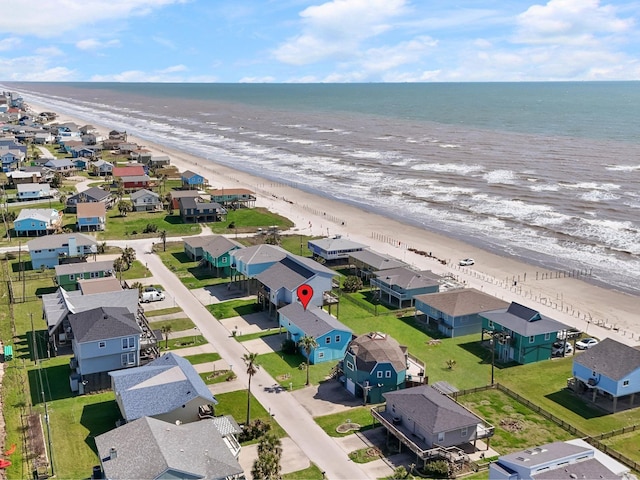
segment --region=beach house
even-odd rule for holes
[[[570,326],[545,316],[539,312],[513,301],[508,307],[480,313],[482,321],[481,341],[485,342],[485,334],[490,340],[490,347],[496,361],[505,362],[513,361],[521,364],[525,364],[550,359],[552,355],[552,346],[561,330],[569,330]]]
[[[404,267],[399,267],[390,269],[374,272],[370,280],[371,287],[378,289],[377,298],[383,302],[401,308],[410,307],[414,305],[414,297],[419,295],[438,292],[442,277],[430,271],[416,271],[412,269]]]
[[[293,303],[278,309],[278,316],[279,325],[286,330],[288,339],[298,343],[304,336],[313,337],[319,346],[312,349],[308,358],[310,365],[329,361],[342,360],[352,337],[352,331],[335,317],[329,314],[321,308],[314,307],[304,308],[298,303]],[[299,352],[306,358],[307,354],[304,348],[298,346]]]
[[[82,203],[92,203],[94,202],[103,203],[107,209],[112,207],[114,201],[114,197],[110,192],[98,187],[91,187],[91,188],[67,197],[65,205],[65,210],[70,213],[75,213],[77,204]]]
[[[105,230],[106,222],[106,205],[102,202],[92,202],[88,203],[76,203],[77,219],[77,231],[101,231]]]
[[[428,324],[437,326],[439,332],[448,337],[457,337],[481,332],[482,326],[482,319],[479,313],[493,310],[507,308],[509,304],[498,298],[472,288],[465,288],[414,296],[414,300],[416,312],[416,316],[423,314]]]
[[[183,222],[188,223],[203,223],[224,221],[227,213],[226,209],[219,204],[215,202],[202,201],[197,198],[184,197],[179,199],[179,203],[180,215]]]
[[[255,206],[256,198],[255,193],[250,190],[242,188],[236,188],[234,189],[229,188],[225,189],[218,189],[210,190],[211,200],[219,203],[226,207],[234,209],[241,208],[252,208]]]
[[[152,191],[145,189],[141,189],[133,192],[130,196],[131,201],[133,205],[134,211],[151,211],[162,210],[162,203],[158,194]]]
[[[57,285],[68,291],[78,290],[78,281],[86,279],[92,279],[109,277],[113,275],[113,260],[103,260],[101,261],[73,263],[55,266],[55,275]]]
[[[187,170],[181,174],[182,185],[183,189],[198,190],[203,190],[205,187],[205,179],[203,176],[189,170]]]
[[[22,209],[14,221],[14,231],[17,236],[37,236],[50,234],[60,230],[62,223],[62,212],[55,209]]]
[[[27,244],[30,254],[33,269],[48,268],[52,268],[59,264],[84,260],[88,255],[97,253],[97,242],[93,237],[80,233],[68,233],[52,235],[31,240]]]
[[[25,184],[19,184],[16,186],[17,192],[17,198],[19,201],[23,201],[40,200],[45,199],[52,198],[53,194],[49,184],[41,183],[27,183]]]
[[[359,336],[351,341],[347,349],[342,364],[341,373],[344,378],[345,388],[354,396],[363,398],[365,403],[382,403],[384,393],[401,389],[405,387],[408,357],[407,347],[401,345],[389,335],[379,332],[371,332]]]
[[[363,249],[349,254],[349,263],[354,270],[355,275],[365,280],[369,280],[373,274],[382,270],[388,270],[408,266],[405,262],[388,255],[379,253],[369,249]]]
[[[352,253],[361,251],[368,248],[368,246],[342,237],[340,234],[333,237],[309,240],[307,245],[313,256],[323,258],[326,262],[335,263],[346,263]]]

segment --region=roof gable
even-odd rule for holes
[[[640,369],[640,350],[622,343],[610,338],[605,338],[597,344],[574,358],[574,363],[581,365],[589,370],[594,371],[615,381],[621,380],[630,374]]]
[[[70,314],[68,318],[75,338],[78,343],[83,343],[122,337],[133,335],[139,335],[142,331],[140,327],[137,323],[133,314],[123,307],[100,307],[74,314]]]
[[[311,337],[316,338],[336,330],[350,333],[352,330],[340,322],[321,308],[312,308],[304,309],[299,303],[293,303],[279,309],[278,312],[297,326],[307,335]]]

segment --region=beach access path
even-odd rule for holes
[[[357,464],[351,461],[339,445],[318,426],[311,416],[290,392],[275,393],[263,387],[278,383],[263,369],[259,369],[252,379],[252,393],[261,404],[272,413],[294,442],[307,456],[314,463],[325,472],[327,478],[336,479],[359,479],[372,478]],[[150,253],[153,239],[144,239],[131,241],[109,241],[108,245],[122,247],[128,246],[135,250],[137,258],[145,263],[154,277],[163,279],[163,287],[194,323],[199,331],[229,365],[233,365],[233,369],[242,385],[248,385],[248,377],[242,357],[248,352],[244,345],[235,340],[221,323],[216,320],[198,300],[162,262],[158,256]]]

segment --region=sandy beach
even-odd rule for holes
[[[383,216],[368,212],[350,205],[305,192],[286,182],[276,183],[230,168],[196,156],[128,135],[128,140],[159,154],[169,154],[172,164],[181,171],[192,170],[207,178],[212,188],[249,188],[257,193],[257,205],[278,213],[291,219],[295,224],[291,234],[322,236],[339,235],[370,246],[373,250],[394,256],[421,270],[429,270],[442,275],[450,275],[467,286],[476,288],[506,301],[515,301],[537,310],[543,314],[600,338],[610,337],[629,345],[640,344],[640,298],[628,294],[596,286],[584,281],[579,277],[589,272],[562,272],[547,270],[473,247],[466,243],[405,224]],[[83,126],[88,122],[62,114],[56,122],[71,121]],[[467,257],[474,258],[476,263],[471,267],[459,267],[458,260]],[[111,129],[109,125],[94,125],[104,136]],[[45,106],[29,104],[34,111],[52,110]],[[410,248],[432,253],[432,257],[416,254]]]

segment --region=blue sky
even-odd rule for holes
[[[636,0],[483,0],[227,0],[2,0],[0,20],[0,81],[227,82],[347,82],[625,80],[640,80],[640,3]]]

